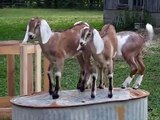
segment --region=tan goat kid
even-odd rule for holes
[[[28,22],[26,33],[23,42],[24,43],[28,41],[28,39],[33,39],[37,37],[39,37],[39,43],[42,49],[43,54],[47,57],[50,62],[49,68],[48,69],[49,89],[49,94],[53,96],[51,97],[54,99],[59,98],[60,82],[62,74],[63,64],[64,66],[64,60],[77,54],[77,50],[76,50],[78,46],[80,37],[80,30],[85,27],[89,27],[90,26],[86,23],[82,22],[77,22],[73,27],[62,32],[53,32],[46,21],[46,20],[38,18],[33,18]],[[79,82],[80,80],[81,82],[81,77],[83,77],[83,67],[84,61],[80,53],[77,57],[81,67],[81,74]],[[52,72],[53,64],[57,65],[56,66],[56,71],[55,75],[56,83],[54,91],[53,89],[53,77]]]
[[[114,26],[107,24],[109,25],[105,25],[107,28],[107,32],[104,32],[106,33],[100,36],[99,32],[95,29],[92,29],[88,27],[83,28],[81,31],[81,37],[79,45],[77,49],[78,50],[83,48],[84,47],[89,46],[92,56],[96,62],[98,67],[100,71],[100,81],[99,88],[104,88],[104,84],[103,81],[105,68],[108,68],[108,71],[107,76],[109,81],[109,85],[108,89],[109,89],[108,97],[111,98],[112,98],[113,94],[113,60],[116,54],[117,48],[117,39],[116,32]],[[97,77],[97,73],[92,73],[92,92],[91,97],[93,98],[95,97],[96,81]],[[100,37],[102,36],[102,38]],[[88,54],[87,52],[86,54]]]
[[[142,50],[147,42],[153,41],[152,40],[154,35],[154,31],[152,25],[150,24],[146,24],[146,36],[141,36],[143,35],[138,34],[135,32],[130,31],[126,31],[118,32],[117,35],[118,44],[117,47],[117,57],[121,57],[127,62],[130,67],[130,74],[123,83],[122,86],[122,88],[126,88],[126,87],[130,86],[130,84],[132,80],[135,76],[136,74],[138,75],[135,84],[133,86],[134,90],[135,89],[139,88],[143,79],[145,66],[144,65],[142,57]],[[103,35],[108,33],[108,27],[106,26],[104,26],[101,31],[100,33],[103,38]]]

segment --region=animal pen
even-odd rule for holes
[[[17,41],[7,41],[3,42],[0,42],[0,55],[7,55],[7,82],[8,96],[0,98],[0,115],[4,117],[5,116],[11,116],[11,110],[12,112],[12,120],[98,120],[96,119],[103,120],[147,120],[148,116],[148,97],[149,93],[147,91],[130,89],[130,88],[124,90],[120,88],[114,88],[113,98],[108,98],[107,95],[108,89],[102,89],[104,90],[98,89],[97,91],[97,95],[95,99],[90,99],[90,90],[86,90],[85,92],[80,92],[77,90],[62,90],[60,94],[60,98],[55,100],[48,94],[48,81],[47,75],[48,61],[44,58],[44,75],[43,77],[44,83],[43,87],[42,87],[41,83],[42,79],[41,66],[41,50],[38,44],[22,44]],[[15,81],[14,77],[15,69],[15,55],[20,55],[20,96],[15,97]],[[36,60],[33,64],[33,57]],[[41,92],[46,90],[47,92]],[[12,102],[12,108],[10,107]],[[35,88],[34,86],[33,82],[35,84]],[[43,90],[41,88],[45,88]],[[35,68],[35,70],[32,69]],[[35,76],[35,78],[32,77]]]

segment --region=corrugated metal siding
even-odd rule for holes
[[[144,0],[145,4],[145,5],[144,9],[150,12],[160,12],[160,0]],[[118,1],[119,0],[104,0],[104,10],[108,10],[108,9],[112,10],[116,10],[117,9]]]
[[[42,109],[31,108],[21,107],[14,105],[13,106],[12,116],[12,120],[147,120],[148,117],[147,112],[148,104],[147,97],[143,98],[132,100],[121,102],[116,102],[99,104],[83,106],[74,107],[60,108],[46,108]]]
[[[104,8],[105,10],[110,9],[117,9],[118,1],[119,0],[104,0]]]
[[[146,0],[145,5],[145,9],[149,11],[150,12],[160,12],[160,0]]]

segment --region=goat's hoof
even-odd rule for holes
[[[59,97],[60,96],[56,93],[53,93],[52,96],[53,99],[58,99]]]
[[[129,84],[126,85],[122,84],[121,88],[124,89],[130,86],[129,85]]]
[[[104,89],[106,87],[103,85],[99,85],[98,88],[100,89]]]
[[[127,87],[125,86],[121,86],[122,89],[125,89]]]
[[[112,98],[113,96],[113,94],[108,94],[108,98]]]
[[[80,89],[80,85],[78,83],[77,87],[78,91]]]
[[[93,94],[91,94],[91,98],[94,99],[95,97],[95,95]]]
[[[52,95],[53,93],[53,91],[51,90],[49,90],[49,94]]]
[[[132,88],[135,89],[139,89],[140,85],[138,84],[134,84]]]
[[[85,88],[84,87],[80,87],[79,91],[80,89],[80,92],[84,92],[85,90]]]

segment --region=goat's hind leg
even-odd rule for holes
[[[122,89],[126,89],[124,88],[129,87],[131,82],[135,76],[135,73],[136,75],[138,68],[137,70],[137,65],[134,57],[128,57],[128,59],[125,59],[128,64],[129,64],[130,68],[130,75],[126,78],[121,87]]]
[[[99,67],[100,78],[100,82],[98,88],[103,89],[105,88],[104,81],[104,74],[105,68],[101,67]]]
[[[48,70],[48,74],[46,75],[48,75],[49,83],[49,91],[48,91],[51,96],[53,93],[52,86],[53,88],[53,72],[52,74],[53,70],[52,72],[53,68],[53,64],[49,64]]]
[[[138,76],[134,85],[133,86],[134,89],[138,89],[140,86],[143,79],[144,72],[145,68],[145,66],[143,62],[142,56],[138,55],[140,56],[138,56],[136,61],[137,61],[138,70],[137,75],[138,73]]]

